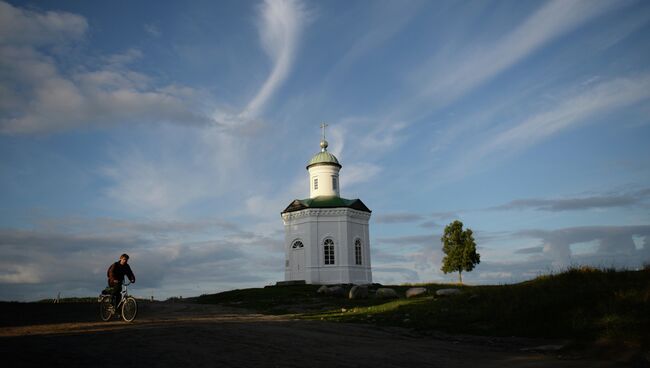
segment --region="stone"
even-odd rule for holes
[[[453,288],[450,288],[446,289],[440,289],[436,291],[436,295],[439,296],[449,296],[461,294],[461,291],[458,289]]]
[[[340,286],[332,286],[334,287],[329,287],[328,290],[327,295],[338,296],[343,296],[346,294],[344,288]]]
[[[322,285],[317,291],[318,294],[328,294],[329,290],[328,286],[324,285]]]
[[[355,285],[350,289],[349,294],[349,299],[364,299],[368,297],[368,289],[367,285]]]
[[[280,281],[276,282],[275,286],[284,286],[301,285],[305,285],[307,281],[303,280],[290,280],[288,281]],[[267,287],[269,286],[265,286],[265,288]]]
[[[394,289],[388,288],[378,288],[376,292],[376,296],[379,298],[389,299],[390,298],[397,298],[399,297]]]
[[[410,288],[406,291],[405,296],[406,294],[406,298],[411,298],[425,295],[429,292],[426,288],[422,287],[416,287],[414,288]]]

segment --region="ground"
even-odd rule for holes
[[[520,339],[438,335],[423,336],[406,329],[382,328],[370,325],[298,320],[287,316],[271,316],[221,306],[186,303],[141,302],[138,316],[132,324],[120,321],[100,322],[98,315],[98,305],[82,303],[58,304],[30,303],[0,303],[0,349],[5,367],[114,367],[374,367],[609,367],[628,366],[614,359],[596,359],[578,355],[562,356],[552,347],[559,342]]]

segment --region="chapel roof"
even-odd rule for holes
[[[337,166],[340,168],[342,167],[335,156],[331,153],[327,151],[328,143],[325,137],[325,128],[328,124],[322,124],[321,127],[323,130],[323,135],[320,143],[321,151],[315,154],[308,163],[306,168],[308,169],[313,166],[320,165],[330,165]]]
[[[297,199],[291,202],[289,205],[282,213],[294,212],[309,208],[350,208],[361,211],[371,213],[372,211],[359,199],[347,199],[336,196],[319,196],[314,198],[301,199]]]
[[[337,166],[340,168],[341,166],[336,157],[331,153],[325,150],[320,152],[319,152],[313,156],[307,165],[307,169],[313,166],[318,165],[332,165]]]

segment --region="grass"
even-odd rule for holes
[[[419,284],[429,290],[429,296],[410,299],[403,298],[388,301],[375,298],[356,300],[323,296],[316,293],[317,285],[279,286],[253,289],[235,290],[217,294],[203,295],[196,299],[201,303],[214,303],[252,309],[271,314],[293,314],[298,318],[407,327],[422,331],[435,331],[492,336],[511,336],[557,338],[569,338],[581,341],[607,340],[634,345],[650,346],[650,269],[638,271],[616,271],[582,267],[570,269],[562,273],[542,276],[519,284],[491,286],[461,286],[462,294],[449,297],[435,297],[435,290],[451,286],[442,284]],[[392,286],[401,296],[410,286]]]

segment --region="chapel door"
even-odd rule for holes
[[[304,280],[304,275],[305,255],[304,248],[300,247],[292,250],[291,263],[291,280]]]

